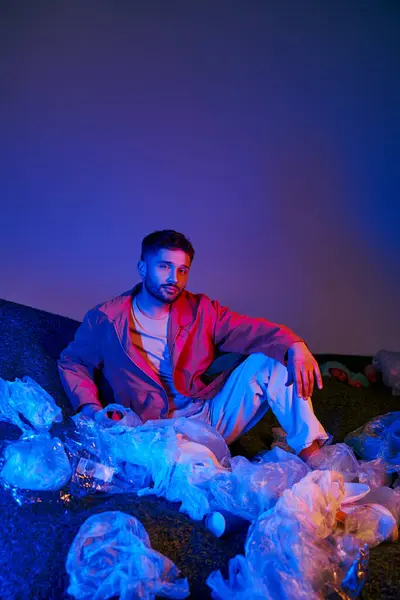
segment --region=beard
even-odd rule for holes
[[[177,300],[181,295],[185,289],[179,289],[176,285],[176,292],[168,292],[165,288],[168,286],[165,284],[160,286],[160,285],[155,284],[147,275],[143,282],[145,288],[148,294],[160,302],[167,304],[171,304]]]

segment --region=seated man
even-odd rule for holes
[[[305,460],[329,437],[314,414],[311,402],[314,378],[322,389],[322,377],[317,363],[304,342],[288,328],[260,318],[252,318],[233,312],[202,294],[193,294],[185,290],[194,254],[193,244],[183,235],[171,230],[153,232],[143,239],[141,257],[138,268],[142,282],[123,294],[89,310],[71,343],[61,354],[58,364],[61,381],[74,409],[90,417],[110,403],[117,403],[132,409],[143,421],[183,416],[192,419],[202,419],[217,429],[229,445],[256,424],[271,407],[286,433],[288,444]],[[227,369],[212,379],[205,374],[220,353],[234,353],[242,357],[240,364],[234,368]]]

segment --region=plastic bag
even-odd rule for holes
[[[378,416],[361,427],[350,433],[345,438],[345,443],[349,445],[360,458],[368,460],[372,460],[378,458],[383,458],[386,462],[393,463],[400,463],[400,411]]]
[[[387,470],[386,463],[381,459],[377,459],[370,461],[359,461],[359,468],[358,479],[359,483],[367,484],[371,489],[389,485],[391,482],[392,477]]]
[[[336,471],[342,474],[345,481],[350,482],[358,478],[359,468],[358,462],[351,448],[345,444],[341,443],[329,446],[322,446],[318,452],[317,452],[308,459],[307,463],[311,469]]]
[[[137,599],[152,600],[158,595],[170,598],[186,598],[189,594],[189,586],[186,579],[179,579],[180,572],[174,564],[166,557],[151,548],[149,537],[143,525],[133,516],[117,511],[108,511],[91,517],[82,525],[70,548],[66,563],[66,570],[70,578],[68,593],[78,600],[106,600],[117,596],[121,600],[133,600]]]
[[[245,458],[240,456],[235,457],[230,461],[231,471],[224,472],[210,479],[208,487],[211,497],[211,504],[214,510],[222,509],[226,511],[249,521],[253,521],[264,511],[273,506],[284,491],[303,478],[309,471],[308,466],[298,457],[275,446],[274,449],[258,457],[256,463],[252,463]]]
[[[245,546],[245,557],[238,556],[230,562],[228,580],[224,581],[220,572],[211,573],[206,583],[213,590],[212,597],[221,600],[236,600],[243,597],[272,600],[283,598],[287,600],[305,600],[311,598],[324,598],[331,590],[340,591],[349,571],[353,569],[353,576],[348,578],[347,586],[359,590],[365,578],[366,549],[361,556],[359,545],[349,537],[335,538],[336,514],[343,497],[343,477],[338,473],[327,471],[313,471],[290,489],[285,491],[274,507],[260,515],[259,519],[250,526]],[[354,581],[354,572],[358,577]],[[360,568],[353,568],[356,563]]]
[[[55,491],[61,489],[69,480],[71,476],[71,467],[61,441],[57,438],[52,438],[47,434],[22,436],[18,441],[7,446],[4,453],[5,463],[1,472],[1,478],[14,487],[31,490]]]
[[[387,465],[382,459],[378,459],[371,461],[357,461],[351,447],[343,443],[339,443],[331,446],[324,446],[315,454],[308,459],[308,464],[311,469],[326,470],[330,470],[340,472],[343,476],[346,482],[356,481],[366,484],[371,488],[387,485],[391,482],[391,476],[388,472]]]
[[[107,428],[112,428],[117,431],[120,431],[127,427],[136,427],[142,425],[142,422],[139,416],[130,409],[117,404],[109,404],[102,410],[95,413],[95,421],[100,427]],[[120,420],[116,420],[110,419],[108,415],[113,412],[121,413],[122,417]]]
[[[115,427],[100,431],[100,436],[107,449],[107,454],[111,459],[113,465],[132,478],[135,473],[140,477],[144,468],[150,481],[140,489],[135,489],[140,496],[149,495],[161,496],[172,502],[181,502],[180,511],[185,513],[195,520],[202,520],[210,511],[207,488],[208,480],[225,469],[214,453],[215,451],[222,463],[228,464],[229,450],[224,440],[217,431],[204,422],[179,418],[167,420],[148,421],[142,426],[120,430]]]
[[[54,422],[61,422],[63,418],[61,408],[57,406],[54,400],[41,386],[28,376],[24,376],[21,380],[16,378],[14,382],[7,381],[0,379],[0,419],[14,423],[24,432],[35,430],[38,434],[49,430]]]
[[[209,449],[221,465],[226,466],[229,464],[229,460],[231,456],[230,451],[224,439],[218,431],[206,422],[193,419],[193,420],[186,418],[179,418],[174,420],[173,421],[174,431],[182,436],[189,441],[205,446]]]
[[[184,434],[170,431],[171,435],[169,442],[169,452],[165,458],[157,452],[152,454],[152,486],[143,489],[138,492],[138,496],[147,495],[154,495],[161,496],[172,502],[181,502],[180,511],[185,513],[195,520],[201,520],[210,512],[211,508],[209,501],[209,482],[213,480],[217,474],[224,472],[228,470],[219,463],[214,453],[207,447],[199,443],[186,438]],[[201,435],[202,429],[207,435],[207,429],[203,430],[203,423],[197,422],[195,428],[191,428],[190,432],[192,436],[194,431]],[[182,423],[179,429],[183,430]]]
[[[385,541],[393,536],[393,541],[398,539],[397,521],[390,510],[379,504],[370,503],[361,505],[350,505],[343,510],[347,515],[344,524],[345,532],[351,535],[361,543],[365,543],[370,547],[374,547]]]
[[[400,395],[400,352],[395,352],[384,350],[380,350],[375,355],[373,359],[373,366],[382,372],[382,378],[385,385],[392,389],[392,395]]]
[[[393,489],[387,486],[383,486],[372,490],[363,498],[356,503],[359,504],[380,504],[391,512],[397,523],[400,523],[400,488],[398,487]]]

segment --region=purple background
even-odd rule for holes
[[[399,4],[394,1],[179,1],[60,2],[2,2],[0,10],[0,129],[2,144],[0,167],[1,219],[0,252],[0,297],[79,319],[94,305],[131,287],[138,279],[136,267],[142,236],[157,228],[176,228],[190,237],[197,252],[188,288],[202,291],[241,312],[287,324],[306,339],[314,351],[371,354],[381,348],[400,350],[399,70]]]

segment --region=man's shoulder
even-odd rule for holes
[[[206,294],[202,293],[195,293],[185,290],[182,295],[182,299],[191,305],[198,308],[212,308],[213,302]]]
[[[215,304],[206,294],[189,292],[185,290],[177,301],[173,305],[173,313],[171,314],[179,315],[179,321],[184,324],[206,316],[213,317],[215,309]]]
[[[207,301],[211,302],[211,301],[207,295],[203,293],[194,293],[187,290],[185,290],[182,295],[184,297],[189,301],[198,303],[202,301]]]
[[[105,301],[99,303],[93,307],[88,311],[88,314],[96,315],[104,319],[114,320],[119,314],[125,310],[130,307],[133,293],[134,293],[134,287],[124,292]]]

